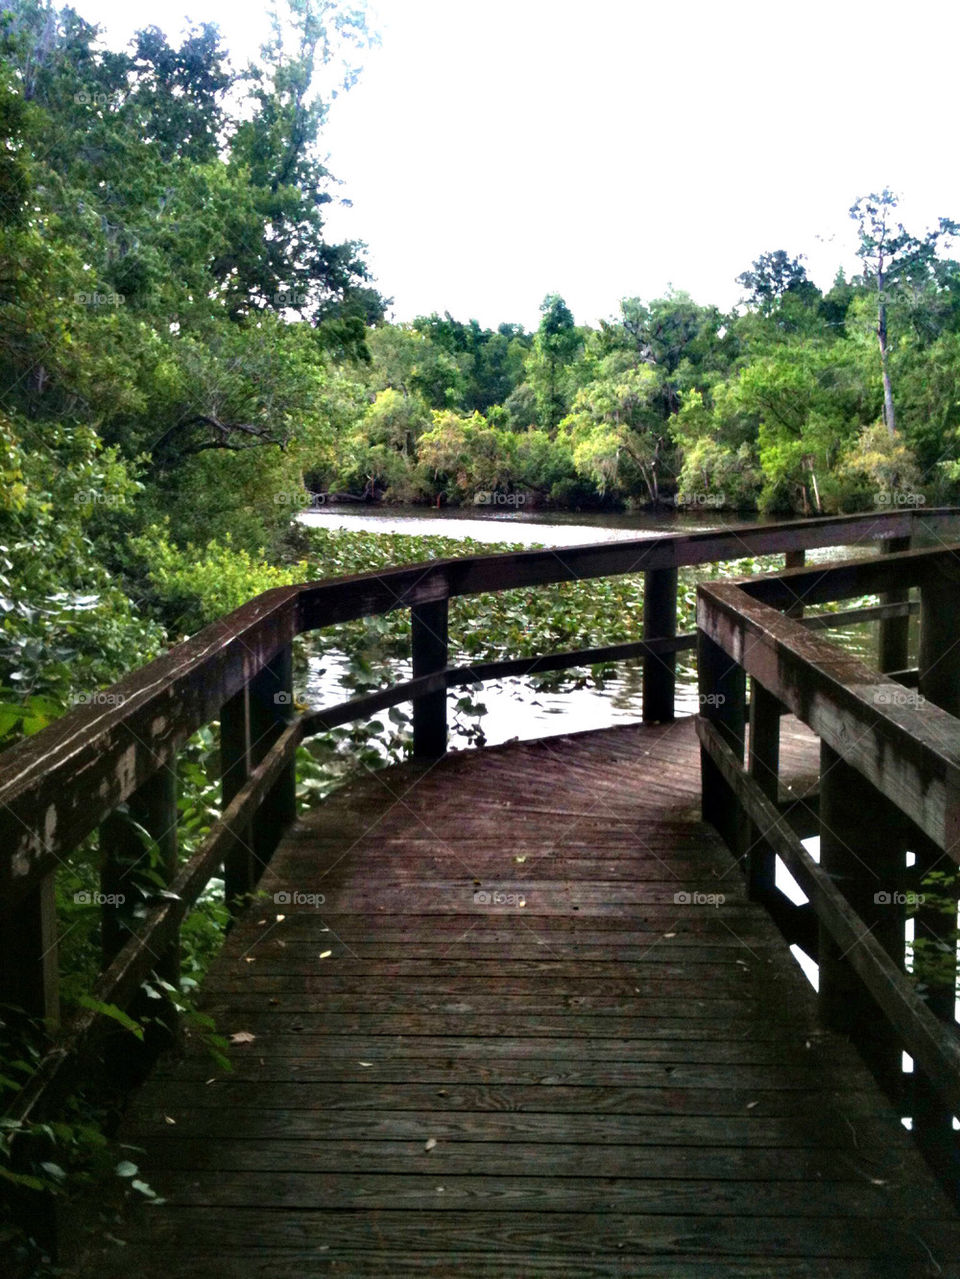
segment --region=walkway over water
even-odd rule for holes
[[[50,1127],[78,1087],[97,1098],[139,1077],[120,1136],[162,1199],[112,1226],[82,1275],[251,1279],[276,1275],[741,1276],[960,1276],[960,1037],[955,1010],[960,882],[960,567],[959,511],[875,513],[579,547],[455,558],[266,591],[0,757],[0,1006],[20,1011],[39,1042],[40,1060],[2,1115],[19,1183],[17,1218],[64,1265],[100,1207],[75,1229],[50,1186]],[[448,755],[448,692],[507,677],[631,660],[642,659],[642,724]],[[566,651],[459,664],[448,635],[458,597],[642,573],[642,636]],[[407,609],[413,677],[334,706],[298,708],[293,697],[294,647],[304,633]],[[298,819],[297,751],[313,735],[407,702],[413,704],[412,762],[356,781]],[[199,1044],[150,1067],[165,1036],[176,1035],[182,933],[200,896],[219,883],[234,924],[201,987],[205,1006],[231,1040],[232,1072],[221,1071]],[[101,968],[84,1002],[60,1020],[57,876],[96,837]],[[183,851],[177,769],[190,736],[216,723],[221,812],[203,838]],[[681,570],[782,552],[783,571],[699,583],[696,632],[679,633]],[[875,666],[841,649],[823,633],[853,622],[879,623]],[[676,658],[696,648],[699,715],[676,722]],[[856,558],[805,565],[808,549],[849,546]],[[819,965],[816,996],[789,953],[793,945]],[[808,901],[790,901],[777,884],[779,863],[793,874]],[[819,861],[803,841],[819,835]]]
[[[814,995],[764,908],[746,899],[742,874],[717,834],[699,820],[699,750],[691,719],[669,725],[621,728],[449,756],[436,764],[399,766],[353,785],[287,832],[260,883],[265,896],[242,916],[205,982],[206,1003],[224,1032],[236,1036],[232,1074],[216,1070],[202,1048],[161,1064],[137,1099],[122,1138],[145,1148],[136,1161],[167,1204],[147,1207],[123,1230],[122,1273],[145,1276],[403,1275],[844,1276],[960,1275],[960,1224],[894,1111],[847,1040],[818,1028]],[[815,740],[791,720],[782,732],[784,770],[816,768]]]

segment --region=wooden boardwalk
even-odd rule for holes
[[[287,833],[260,885],[265,895],[237,924],[205,982],[205,1005],[235,1042],[229,1074],[198,1047],[161,1062],[135,1100],[121,1137],[145,1148],[135,1159],[166,1204],[143,1208],[115,1231],[128,1242],[119,1259],[93,1258],[84,1273],[246,1279],[273,1276],[639,1276],[645,1279],[960,1275],[960,1225],[900,1123],[847,1041],[817,1029],[814,996],[765,911],[746,900],[740,875],[720,839],[699,821],[699,754],[691,720],[658,727],[626,727],[451,755],[436,764],[395,767],[349,787]],[[786,769],[810,765],[803,735],[784,732]]]

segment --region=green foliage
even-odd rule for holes
[[[172,543],[166,526],[154,526],[131,542],[132,549],[142,557],[145,577],[155,598],[174,630],[191,634],[207,623],[237,608],[254,596],[272,588],[309,580],[309,568],[304,561],[283,567],[267,562],[262,553],[254,554],[233,545],[231,535],[227,533],[222,542],[213,539],[201,548],[189,544],[182,550]]]

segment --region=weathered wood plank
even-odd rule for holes
[[[747,900],[738,870],[697,816],[698,741],[690,721],[448,757],[430,771],[404,768],[348,792],[290,830],[261,883],[267,897],[242,915],[211,973],[205,1001],[223,1032],[255,1036],[231,1046],[232,1074],[217,1070],[197,1047],[164,1063],[131,1108],[123,1136],[145,1149],[138,1162],[169,1202],[123,1227],[124,1263],[150,1279],[176,1254],[179,1271],[220,1265],[244,1279],[285,1266],[308,1272],[322,1246],[334,1273],[362,1274],[373,1256],[387,1273],[530,1274],[590,1274],[594,1261],[616,1273],[669,1275],[672,1259],[696,1276],[779,1272],[854,1274],[887,1262],[906,1275],[929,1247],[945,1275],[960,1252],[960,1229],[901,1126],[847,1041],[818,1029],[814,999],[761,907]],[[785,784],[816,745],[783,721]],[[481,909],[472,894],[489,886],[521,889],[529,901],[523,908]],[[676,902],[673,895],[727,886],[726,901],[710,906]],[[296,892],[325,894],[324,903],[296,906]]]

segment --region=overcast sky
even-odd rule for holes
[[[615,314],[622,296],[656,297],[672,285],[703,301],[730,307],[741,293],[734,278],[765,250],[805,253],[812,278],[828,287],[838,267],[854,265],[849,207],[858,196],[888,184],[902,196],[901,216],[916,233],[943,215],[960,219],[960,167],[957,163],[955,83],[947,61],[959,45],[960,7],[955,0],[779,3],[623,0],[371,0],[371,17],[383,44],[365,55],[362,80],[333,105],[323,141],[349,207],[330,210],[330,236],[366,240],[370,264],[397,320],[436,310],[491,325],[507,320],[535,327],[544,294],[561,292],[581,324]],[[172,37],[180,25],[177,1],[73,0],[81,15],[106,26],[109,43],[120,46],[136,27],[157,23]],[[182,0],[194,21],[215,20],[241,63],[255,50],[264,29],[263,7],[254,0]]]

